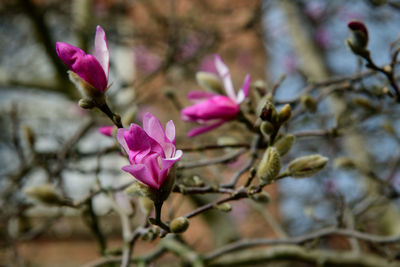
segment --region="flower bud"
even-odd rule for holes
[[[189,221],[187,218],[183,217],[178,217],[171,221],[170,226],[170,228],[171,232],[176,233],[182,233],[186,231],[188,229],[189,225]]]
[[[224,92],[224,88],[221,79],[216,75],[211,73],[205,72],[197,72],[196,75],[196,79],[199,85],[208,90],[220,93],[222,93]]]
[[[223,212],[230,212],[232,210],[232,206],[228,203],[222,203],[224,204],[217,205],[215,208]]]
[[[278,120],[281,125],[289,120],[291,116],[291,108],[289,104],[285,104],[279,112],[278,115]]]
[[[367,49],[368,41],[369,40],[367,26],[366,28],[365,24],[359,21],[352,21],[348,23],[348,27],[350,30],[350,36],[346,41],[347,44],[353,52],[355,54],[359,55],[363,57],[369,56],[369,53]]]
[[[256,202],[267,204],[265,203],[269,203],[270,199],[270,197],[268,193],[266,192],[261,192],[259,193],[250,195],[250,198]]]
[[[356,166],[355,162],[350,158],[348,157],[339,157],[334,160],[334,164],[337,168],[350,169],[354,169]]]
[[[53,185],[49,184],[42,184],[44,185],[29,187],[24,190],[25,194],[32,198],[37,200],[47,205],[54,205],[58,206],[62,204],[63,202],[56,189]]]
[[[69,77],[69,78],[74,84],[81,94],[84,101],[83,102],[79,101],[79,105],[83,108],[89,109],[94,107],[103,105],[105,103],[104,94],[97,89],[95,88],[84,80],[74,72],[72,71],[68,71]]]
[[[311,155],[300,157],[294,160],[289,163],[287,169],[290,176],[298,178],[306,177],[311,176],[315,174],[324,168],[328,161],[328,158],[322,156],[318,154],[313,154],[315,155]]]
[[[94,101],[90,99],[80,99],[78,103],[79,106],[84,109],[91,109],[95,107],[96,105]]]
[[[291,134],[289,134],[282,137],[276,142],[275,141],[274,147],[276,148],[278,152],[281,157],[285,155],[289,152],[293,145],[295,141],[295,136]]]
[[[275,107],[271,101],[267,100],[261,112],[260,117],[263,121],[267,121],[270,122],[274,124],[276,122],[277,118],[277,113]]]
[[[309,111],[311,112],[315,112],[317,108],[317,100],[316,102],[315,98],[308,94],[303,94],[300,99],[300,103]]]
[[[279,173],[281,168],[280,156],[276,148],[271,146],[265,151],[265,152],[261,161],[258,166],[257,172],[257,176],[261,181],[262,184],[266,184],[274,180]]]
[[[261,133],[265,136],[268,136],[274,132],[274,127],[271,123],[267,121],[263,121],[260,125],[260,129]]]

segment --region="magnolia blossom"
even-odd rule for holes
[[[107,89],[109,73],[109,51],[104,30],[98,25],[96,29],[94,53],[93,55],[87,54],[81,49],[66,43],[60,42],[56,42],[56,52],[60,59],[67,65],[69,69],[75,73],[86,82],[103,94]]]
[[[159,120],[150,113],[146,113],[143,118],[143,128],[135,124],[131,124],[129,130],[122,128],[118,130],[117,135],[118,141],[126,152],[128,154],[130,165],[122,167],[122,170],[129,173],[142,183],[154,189],[158,190],[164,183],[167,179],[171,167],[182,157],[182,150],[176,150],[175,140],[176,132],[174,123],[170,121],[166,124],[165,131]]]
[[[103,126],[98,128],[99,133],[101,133],[103,135],[111,137],[113,136],[114,128],[114,126],[110,125],[112,126]]]
[[[244,101],[248,94],[250,86],[250,75],[246,75],[242,87],[237,94],[235,92],[228,67],[225,65],[220,56],[216,55],[214,59],[215,66],[222,81],[227,96],[214,93],[201,91],[193,91],[188,94],[188,99],[195,103],[194,105],[184,108],[181,112],[181,116],[184,121],[196,122],[203,125],[193,129],[186,134],[190,137],[192,137],[211,130],[218,127],[227,121],[231,120],[236,117],[240,110],[240,104]]]

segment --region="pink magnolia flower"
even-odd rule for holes
[[[126,152],[128,154],[130,165],[122,167],[122,170],[129,173],[142,183],[154,189],[158,190],[167,179],[170,169],[182,156],[182,150],[176,150],[175,140],[176,132],[174,123],[170,120],[166,125],[165,132],[159,120],[150,113],[146,113],[143,119],[143,128],[135,124],[131,124],[129,130],[122,128],[118,130],[117,135],[118,141]]]
[[[111,137],[113,136],[114,126],[103,126],[98,128],[99,133],[101,133],[103,135]]]
[[[66,43],[60,42],[56,42],[56,52],[60,59],[67,65],[69,69],[75,73],[86,82],[102,93],[103,93],[107,90],[109,71],[109,51],[104,30],[98,25],[96,29],[94,53],[93,55],[87,54],[81,49]]]
[[[235,92],[228,67],[223,62],[219,55],[215,55],[214,62],[216,68],[219,76],[222,80],[227,96],[203,91],[193,91],[188,94],[187,98],[196,104],[185,108],[181,112],[181,118],[185,121],[196,122],[203,125],[193,129],[186,134],[190,137],[192,137],[211,130],[218,127],[227,121],[231,120],[236,117],[240,110],[240,104],[244,101],[248,94],[250,86],[250,75],[246,75],[242,86],[237,95]]]

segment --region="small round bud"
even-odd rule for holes
[[[289,163],[287,168],[289,173],[291,177],[299,178],[311,176],[315,174],[324,168],[328,161],[328,158],[322,156],[318,154],[314,154],[316,155],[311,155],[300,157],[296,159]]]
[[[232,206],[228,203],[222,203],[224,204],[217,205],[215,208],[223,212],[230,212],[232,210]]]
[[[303,106],[308,110],[311,112],[315,112],[317,108],[317,100],[316,102],[315,98],[308,94],[305,94],[301,96],[300,101]]]
[[[261,193],[254,194],[250,196],[251,199],[255,201],[260,203],[264,203],[265,204],[270,202],[270,195],[266,192],[259,192]]]
[[[287,154],[290,150],[294,144],[295,140],[295,136],[291,134],[289,134],[282,137],[276,142],[275,142],[274,146],[277,150],[279,154],[281,157]]]
[[[263,121],[260,125],[260,129],[261,133],[265,136],[267,136],[271,135],[274,131],[274,127],[271,123],[267,121]]]
[[[222,92],[224,92],[224,87],[222,82],[220,78],[216,75],[211,73],[205,72],[197,72],[196,75],[196,79],[199,85],[208,90],[221,93]]]
[[[356,166],[355,162],[350,158],[348,157],[339,157],[334,160],[334,164],[337,168],[350,169],[354,169]]]
[[[41,202],[44,204],[49,205],[61,205],[63,202],[56,189],[53,185],[49,184],[42,184],[44,185],[30,187],[25,189],[24,191],[28,196]]]
[[[348,27],[350,30],[350,36],[346,41],[347,44],[353,52],[355,54],[365,57],[369,56],[369,53],[367,49],[368,41],[369,37],[367,28],[364,23],[363,23],[359,21],[352,21],[348,23]]]
[[[289,120],[291,116],[291,108],[289,104],[285,104],[279,112],[278,115],[278,120],[281,125]]]
[[[261,183],[266,184],[270,182],[275,179],[278,175],[280,171],[281,167],[280,157],[278,152],[276,148],[270,146],[265,152],[258,166],[257,172],[257,176],[261,181]]]
[[[189,221],[187,218],[183,217],[178,217],[171,221],[170,226],[171,232],[176,233],[182,233],[186,231],[188,229],[189,225]]]
[[[94,101],[90,99],[80,99],[78,103],[79,106],[84,109],[91,109],[95,107],[96,105]]]

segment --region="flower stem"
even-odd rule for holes
[[[121,122],[121,119],[119,115],[113,113],[107,104],[107,103],[102,104],[104,105],[99,105],[98,108],[111,119],[115,126],[117,126],[119,128],[123,128],[123,126]]]
[[[155,209],[155,219],[154,224],[155,224],[163,229],[168,232],[170,232],[170,230],[169,226],[162,222],[161,217],[161,213],[163,202],[156,202],[154,203]]]

